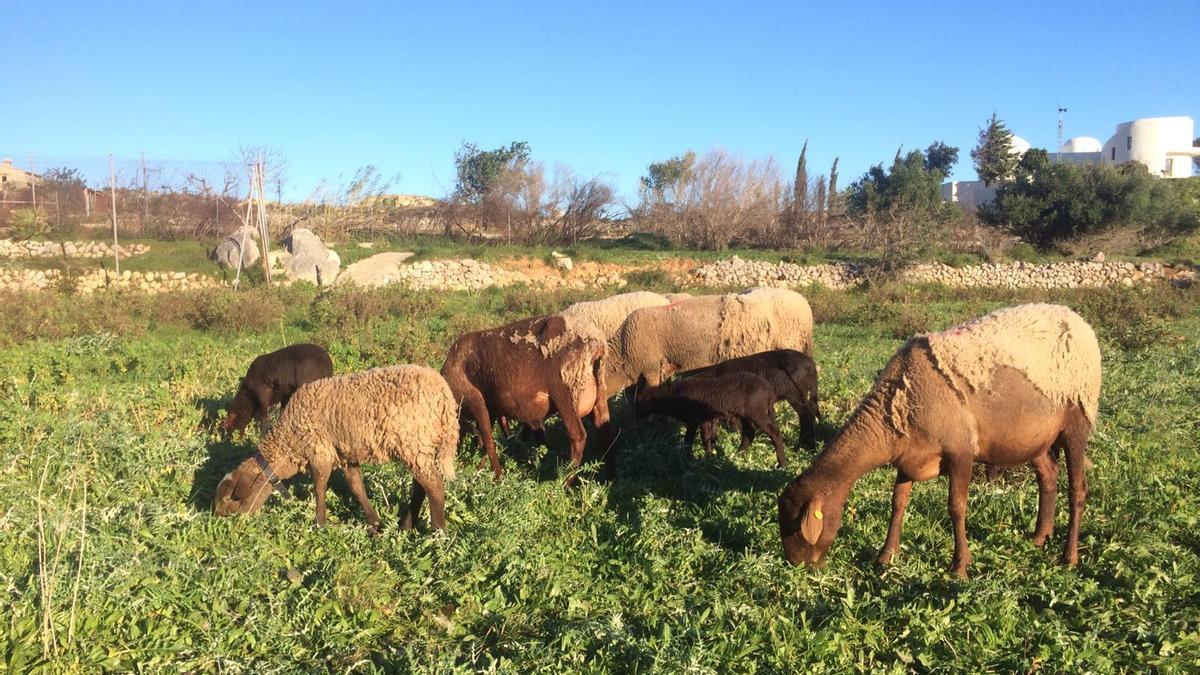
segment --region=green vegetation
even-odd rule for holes
[[[0,588],[0,616],[5,617],[0,662],[11,672],[284,670],[294,672],[498,669],[511,672],[614,671],[1032,671],[1186,670],[1199,659],[1200,435],[1195,402],[1200,390],[1198,291],[1170,289],[1054,292],[972,291],[886,285],[854,292],[807,289],[819,323],[816,335],[824,415],[820,438],[829,439],[902,338],[915,331],[942,328],[1002,305],[1048,299],[1070,303],[1091,320],[1102,337],[1106,377],[1078,570],[1054,565],[1066,519],[1065,488],[1060,491],[1058,530],[1048,552],[1034,549],[1026,538],[1036,513],[1036,488],[1027,469],[973,484],[968,509],[974,576],[964,583],[943,573],[951,547],[944,482],[924,483],[913,492],[899,563],[882,573],[870,563],[886,532],[892,474],[876,470],[858,484],[827,568],[791,568],[780,553],[774,513],[778,491],[809,459],[792,451],[792,471],[772,471],[770,446],[761,439],[739,456],[733,434],[722,437],[725,458],[686,458],[676,450],[678,431],[666,422],[635,425],[621,412],[623,458],[618,483],[586,479],[578,491],[564,492],[556,477],[566,457],[510,441],[502,484],[474,469],[480,450],[473,440],[465,446],[449,496],[447,533],[401,533],[395,527],[410,478],[399,465],[367,468],[368,491],[388,527],[374,538],[343,484],[334,479],[329,528],[314,530],[311,484],[294,481],[295,498],[275,498],[256,516],[217,519],[210,514],[212,490],[220,476],[254,449],[253,439],[224,440],[211,429],[253,355],[308,338],[329,345],[340,373],[399,361],[438,365],[448,343],[462,331],[560,307],[586,295],[514,289],[470,294],[296,289],[81,299],[55,295],[4,297],[0,357],[6,365],[0,400]],[[796,417],[780,406],[782,429],[793,440]],[[550,426],[551,446],[566,447],[561,428]]]
[[[981,206],[980,216],[985,222],[1007,228],[1027,241],[1045,247],[1061,242],[1118,228],[1130,229],[1142,240],[1161,240],[1174,238],[1200,227],[1200,178],[1166,180],[1153,178],[1144,165],[1132,163],[1118,167],[1053,163],[1045,150],[1030,149],[1017,164],[1016,179],[1001,184],[994,200]]]

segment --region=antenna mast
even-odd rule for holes
[[[1056,157],[1056,163],[1061,161],[1061,155],[1063,146],[1064,124],[1064,113],[1067,112],[1067,108],[1059,105],[1058,110],[1058,118],[1057,141],[1058,141]]]

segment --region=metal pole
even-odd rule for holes
[[[1058,123],[1058,135],[1057,140],[1058,142],[1056,156],[1056,163],[1061,161],[1061,157],[1063,145],[1064,125],[1064,113],[1067,112],[1067,108],[1060,106],[1058,109],[1059,116]]]
[[[120,276],[118,238],[118,227],[116,201],[115,182],[115,170],[114,165],[113,156],[110,152],[109,158],[110,170],[111,215],[112,215],[114,268],[116,275]]]
[[[37,180],[35,171],[34,158],[32,151],[29,155],[29,171],[32,194],[32,207],[36,218],[37,209],[36,186]]]

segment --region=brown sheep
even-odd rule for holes
[[[319,345],[303,343],[288,346],[273,352],[256,357],[250,365],[220,426],[226,432],[233,432],[245,428],[251,419],[255,419],[261,432],[267,413],[273,404],[278,403],[282,411],[287,405],[291,397],[300,386],[316,380],[332,376],[333,364],[328,352]]]
[[[889,463],[897,469],[891,523],[878,562],[889,564],[899,548],[901,527],[913,482],[949,476],[949,505],[955,544],[950,570],[964,577],[971,559],[966,540],[966,497],[974,462],[1003,467],[1031,463],[1039,481],[1039,507],[1033,542],[1041,548],[1052,532],[1058,472],[1057,453],[1064,452],[1069,476],[1070,520],[1061,562],[1077,565],[1080,523],[1086,496],[1086,448],[1096,417],[1101,375],[1100,353],[1094,333],[1084,320],[1065,306],[1027,305],[1000,310],[947,331],[914,337],[898,350],[845,426],[808,469],[786,486],[779,499],[779,526],[786,557],[793,563],[821,564],[839,527],[845,502],[855,480],[875,468]]]
[[[552,315],[521,320],[497,328],[463,334],[450,348],[442,373],[462,408],[462,417],[473,419],[497,481],[503,476],[492,433],[492,421],[502,417],[539,430],[547,417],[557,412],[561,417],[570,442],[573,469],[581,466],[586,439],[582,418],[592,414],[609,475],[615,471],[604,382],[605,339],[591,323],[577,318]],[[577,475],[574,469],[566,481],[568,485],[574,484]]]

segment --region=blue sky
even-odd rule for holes
[[[974,178],[968,155],[978,128],[994,110],[1034,146],[1054,147],[1058,105],[1068,106],[1066,134],[1108,138],[1116,123],[1143,116],[1200,115],[1200,2],[824,3],[605,2],[469,3],[237,3],[213,2],[87,3],[14,1],[4,8],[0,31],[6,61],[0,69],[0,155],[93,167],[106,155],[210,161],[228,160],[238,145],[267,144],[283,149],[291,160],[289,194],[305,197],[323,177],[335,182],[366,163],[402,177],[394,191],[440,195],[453,187],[453,153],[464,140],[489,148],[515,140],[529,141],[536,159],[610,177],[630,201],[647,163],[690,149],[721,147],[748,157],[775,156],[790,174],[803,141],[809,139],[810,175],[826,172],[834,156],[841,156],[842,185],[896,152],[942,140],[960,148],[959,178]]]

